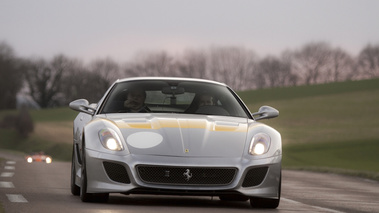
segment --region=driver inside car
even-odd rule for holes
[[[139,88],[134,88],[129,91],[127,95],[127,99],[124,101],[124,105],[125,109],[121,111],[123,112],[127,112],[136,113],[140,112],[144,113],[147,112],[151,112],[149,108],[145,105],[146,93],[145,91]]]

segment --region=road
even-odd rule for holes
[[[379,212],[379,182],[339,175],[287,170],[283,171],[282,198],[277,210],[251,209],[249,202],[229,202],[221,201],[216,197],[163,196],[147,195],[131,195],[111,194],[109,203],[82,203],[78,197],[71,195],[70,190],[70,163],[64,162],[55,162],[51,164],[37,163],[27,164],[23,158],[0,152],[0,158],[6,159],[0,163],[0,201],[5,213],[40,212],[86,212],[97,213],[120,212],[166,212],[215,212],[219,213],[226,212],[277,212],[281,213],[292,212],[328,212],[332,213],[345,212]]]

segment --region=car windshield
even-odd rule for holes
[[[189,81],[167,80],[139,80],[135,81],[131,81],[116,83],[100,108],[100,114],[109,113],[126,113],[131,112],[154,113],[176,113],[195,114],[216,115],[240,117],[248,118],[248,111],[238,100],[238,99],[228,87],[216,84],[204,82]]]

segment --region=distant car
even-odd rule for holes
[[[275,109],[268,106],[261,107],[258,112],[252,114],[235,92],[225,84],[207,80],[184,78],[130,78],[116,81],[108,90],[97,104],[91,104],[83,98],[70,103],[71,108],[80,112],[74,121],[73,147],[71,177],[71,191],[73,195],[80,195],[82,202],[96,201],[107,202],[110,193],[135,194],[147,194],[217,196],[222,200],[250,201],[252,207],[275,208],[279,205],[281,192],[281,170],[282,148],[281,136],[277,130],[256,121],[263,119],[276,117],[280,113]]]
[[[47,155],[43,152],[39,152],[37,153],[33,153],[29,155],[25,156],[25,158],[28,163],[39,162],[44,162],[48,164],[52,163],[52,157],[49,155]]]

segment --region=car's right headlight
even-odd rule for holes
[[[124,149],[121,141],[119,136],[118,135],[114,130],[107,128],[103,129],[102,128],[99,132],[99,137],[101,142],[104,147],[110,150],[115,151],[121,151]]]
[[[52,158],[50,157],[46,157],[45,162],[48,164],[52,163]]]
[[[252,155],[261,155],[267,153],[270,147],[271,143],[271,137],[264,133],[259,133],[255,135],[254,136],[250,143],[249,149],[249,153]]]

